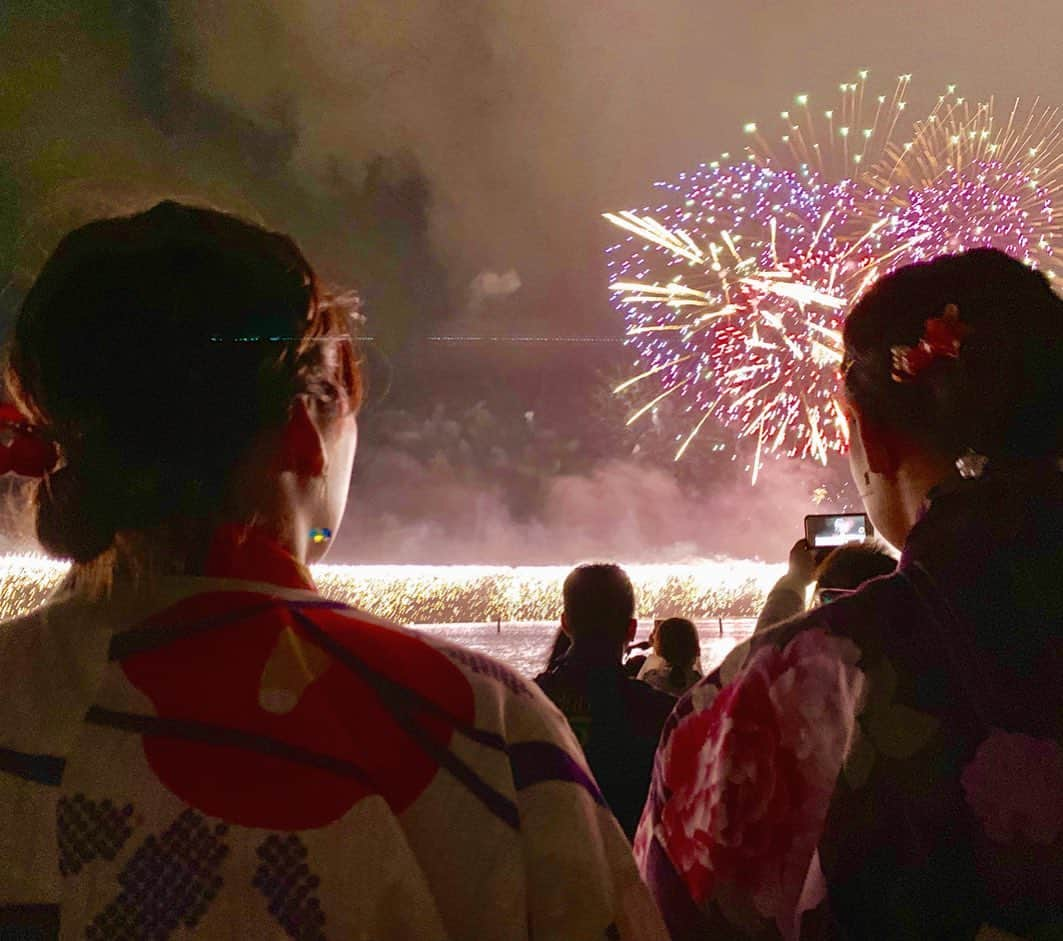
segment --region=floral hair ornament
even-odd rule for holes
[[[1,403],[0,408],[0,475],[11,472],[28,477],[41,478],[54,470],[58,462],[58,451],[54,443],[46,437],[13,404]]]
[[[940,316],[926,320],[923,335],[915,346],[891,346],[892,363],[891,378],[898,383],[914,382],[928,366],[941,359],[957,359],[964,339],[970,331],[970,327],[960,321],[958,305],[949,302]]]
[[[976,479],[981,477],[985,471],[988,461],[987,457],[968,447],[955,461],[955,465],[960,476],[965,479]]]

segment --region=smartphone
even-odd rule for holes
[[[866,514],[855,514],[830,514],[808,515],[804,518],[805,538],[811,548],[835,547],[854,542],[862,542],[874,536],[873,528]]]

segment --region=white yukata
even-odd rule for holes
[[[0,626],[0,936],[108,939],[404,939],[490,941],[667,938],[619,825],[609,813],[566,722],[534,685],[487,657],[372,618],[317,594],[304,567],[266,546],[255,570],[259,582],[216,563],[209,577],[164,577],[137,591],[117,585],[106,601],[93,602],[68,588],[30,615]]]

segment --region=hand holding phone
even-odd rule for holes
[[[855,542],[863,542],[874,536],[874,529],[865,513],[855,514],[823,514],[807,515],[804,520],[806,541],[812,549],[831,548]]]
[[[811,547],[806,539],[801,539],[794,544],[790,551],[788,562],[788,571],[790,575],[800,579],[807,584],[812,581],[812,577],[818,561],[815,550]]]

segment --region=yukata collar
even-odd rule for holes
[[[976,477],[964,477],[959,473],[950,474],[928,492],[919,515],[905,543],[901,556],[902,567],[916,558],[925,559],[943,553],[947,556],[955,555],[957,545],[964,545],[968,551],[977,551],[975,547],[993,534],[1000,539],[1008,539],[1014,528],[1015,518],[1024,507],[1046,499],[1058,501],[1063,497],[1063,465],[1053,457],[1044,459],[1010,462],[990,461]]]
[[[317,591],[309,568],[301,563],[269,533],[259,527],[225,523],[215,531],[203,570],[203,576],[269,583],[288,588]]]

